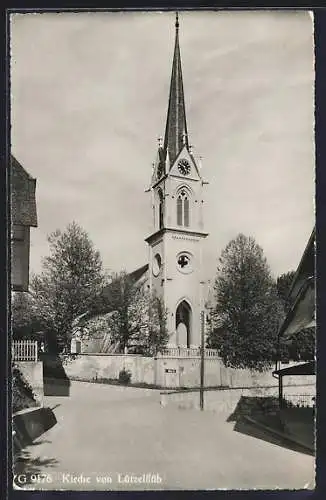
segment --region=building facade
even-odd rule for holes
[[[36,180],[30,176],[18,161],[11,155],[10,173],[11,195],[11,287],[13,292],[22,291],[28,291],[29,281],[30,238],[30,227],[37,227],[37,217],[35,191],[36,189]]]
[[[202,177],[201,164],[195,156],[189,140],[186,115],[179,41],[179,23],[177,15],[175,26],[175,43],[170,88],[168,109],[164,139],[159,139],[157,155],[153,168],[150,186],[152,211],[152,232],[146,239],[149,249],[149,285],[152,292],[163,299],[168,315],[168,329],[171,334],[169,345],[173,346],[196,347],[200,345],[202,316],[204,312],[204,283],[202,275],[203,257],[203,243],[208,234],[204,229],[204,188],[206,183]]]

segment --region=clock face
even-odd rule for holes
[[[190,163],[185,159],[181,159],[178,163],[178,168],[179,172],[183,175],[189,175],[191,168]]]
[[[161,260],[161,256],[158,254],[156,254],[153,260],[152,271],[154,276],[156,277],[159,275],[161,268],[162,263]]]

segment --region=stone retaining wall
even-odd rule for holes
[[[98,378],[118,379],[120,371],[124,369],[130,371],[132,375],[131,381],[135,383],[140,383],[155,384],[155,358],[135,355],[117,355],[99,354],[97,355],[81,354],[74,359],[64,362],[63,367],[68,378],[91,380]]]
[[[90,380],[98,378],[117,379],[122,369],[129,370],[131,374],[131,383],[144,383],[169,388],[192,388],[200,386],[200,360],[199,356],[187,357],[161,357],[156,358],[129,354],[124,355],[106,354],[81,354],[63,363],[63,367],[68,378]],[[227,368],[218,357],[206,357],[205,362],[205,387],[229,387],[234,388],[273,387],[277,392],[278,380],[272,376],[272,369],[262,373],[250,370]],[[315,376],[286,376],[283,380],[284,387],[291,386],[298,386],[308,384],[315,385]]]
[[[204,391],[204,406],[205,410],[214,411],[227,416],[233,413],[238,403],[242,396],[247,397],[266,397],[271,396],[278,397],[278,387],[254,387],[252,388],[239,388],[231,389],[209,390]],[[196,391],[161,392],[161,406],[172,406],[184,409],[200,409],[200,394],[197,389]],[[294,395],[308,394],[312,397],[316,395],[316,390],[315,383],[308,383],[304,385],[290,385],[284,386],[283,392],[285,396],[289,394]]]

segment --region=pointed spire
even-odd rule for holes
[[[184,96],[182,73],[181,60],[179,42],[179,24],[178,13],[176,13],[175,30],[175,43],[171,78],[168,110],[164,141],[164,149],[165,155],[168,151],[171,166],[184,145],[188,146],[188,139],[186,119]]]

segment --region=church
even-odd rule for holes
[[[204,230],[204,190],[206,182],[202,178],[201,165],[195,158],[188,134],[179,40],[179,22],[177,13],[175,27],[175,42],[167,117],[164,140],[159,139],[157,155],[154,165],[150,188],[153,216],[152,221],[153,231],[146,239],[149,249],[149,289],[162,299],[168,312],[168,331],[173,332],[168,343],[172,346],[195,347],[200,346],[201,316],[204,312],[204,283],[202,277],[203,243],[208,234]]]
[[[174,51],[164,138],[159,138],[156,159],[152,166],[150,185],[146,191],[150,196],[150,208],[152,212],[152,231],[145,239],[148,245],[149,262],[129,275],[137,283],[142,282],[152,293],[161,298],[167,311],[167,328],[170,335],[168,347],[198,348],[201,344],[201,331],[205,316],[205,283],[202,276],[203,258],[203,244],[208,234],[204,228],[204,192],[207,182],[202,178],[201,161],[195,157],[188,133],[179,39],[179,19],[176,13]],[[89,349],[93,352],[115,352],[108,348],[110,341],[108,332],[98,345]],[[87,313],[81,316],[83,324],[91,319],[92,315]],[[85,343],[83,352],[89,351]],[[78,329],[78,317],[76,324]]]

